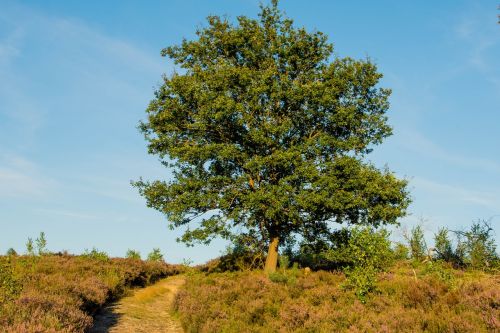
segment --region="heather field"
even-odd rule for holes
[[[14,255],[0,256],[0,326],[3,332],[85,332],[92,326],[94,314],[105,304],[126,294],[130,288],[146,286],[155,282],[161,278],[179,273],[178,266],[169,265],[161,261],[144,261],[136,259],[108,258],[102,253],[94,251],[84,255],[76,256],[64,254],[26,255],[20,256]]]
[[[445,264],[431,263],[413,265],[409,262],[400,261],[387,272],[379,274],[375,290],[362,301],[346,286],[346,279],[343,273],[322,271],[305,274],[303,270],[289,269],[268,277],[259,271],[224,273],[200,273],[189,276],[184,289],[178,294],[175,305],[186,332],[500,332],[500,275],[471,270],[467,271],[457,270]]]

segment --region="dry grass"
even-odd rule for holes
[[[366,303],[362,304],[351,291],[344,290],[341,286],[345,279],[344,274],[321,271],[305,276],[301,273],[296,274],[296,278],[279,283],[272,282],[260,272],[197,274],[189,277],[185,286],[177,296],[175,306],[186,332],[475,332],[500,332],[500,276],[478,272],[463,272],[440,265],[422,265],[413,269],[409,264],[401,263],[390,272],[379,275],[378,290],[367,298]]]
[[[0,257],[0,326],[4,332],[84,332],[92,326],[92,317],[95,312],[108,302],[121,296],[132,286],[143,286],[148,285],[163,277],[177,273],[179,269],[175,266],[157,262],[145,262],[138,260],[116,258],[112,259],[99,259],[82,256],[60,255],[49,255],[41,257],[23,256]]]

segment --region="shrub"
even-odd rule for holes
[[[27,254],[31,256],[35,255],[34,247],[34,243],[32,239],[33,238],[28,238],[26,245],[26,250]]]
[[[0,311],[3,304],[16,298],[21,290],[21,285],[16,279],[13,274],[11,263],[9,259],[10,258],[0,257]]]
[[[384,229],[376,230],[371,227],[355,227],[348,231],[347,242],[339,244],[336,249],[327,250],[323,254],[328,260],[345,264],[344,271],[347,277],[347,281],[344,286],[348,289],[353,289],[360,300],[364,302],[368,293],[375,290],[376,276],[377,272],[387,270],[393,262],[394,258],[394,254],[390,247],[389,232]]]
[[[452,243],[449,237],[449,232],[447,228],[440,228],[434,237],[435,244],[434,249],[436,253],[435,258],[441,260],[451,263],[455,264],[456,266],[460,266],[460,260],[457,256],[454,250],[453,251]]]
[[[148,254],[147,259],[148,261],[157,262],[163,261],[163,256],[159,248],[155,248]]]
[[[98,250],[97,248],[93,247],[92,250],[89,251],[87,248],[82,255],[82,256],[93,259],[101,261],[107,261],[109,260],[109,256],[106,252]]]
[[[41,231],[39,236],[35,241],[38,255],[43,255],[47,253],[48,252],[46,247],[47,245],[47,241],[45,237],[45,233]]]
[[[141,256],[139,252],[131,249],[128,249],[126,253],[126,258],[130,259],[139,260],[141,259]]]
[[[376,230],[371,227],[356,227],[341,232],[347,234],[346,240],[341,243],[340,242],[333,248],[326,250],[321,254],[327,259],[347,267],[371,267],[377,270],[385,270],[393,263],[394,257],[390,246],[389,233],[387,230],[383,229]]]
[[[492,233],[493,230],[487,221],[478,222],[478,221],[471,226],[470,230],[466,231],[457,231],[455,232],[458,238],[457,252],[456,255],[467,265],[475,269],[488,269],[498,265],[498,255],[496,252],[496,245]]]
[[[412,259],[417,260],[422,260],[426,256],[427,252],[427,246],[424,238],[424,234],[423,229],[421,225],[417,225],[410,230],[410,235],[404,235],[409,244],[410,252]]]
[[[365,267],[355,266],[353,267],[349,267],[344,270],[346,277],[346,282],[342,285],[344,289],[349,289],[353,290],[358,298],[362,303],[366,303],[366,298],[368,294],[376,289],[377,275],[376,269],[370,266]]]
[[[396,243],[393,250],[395,260],[407,260],[409,257],[409,251],[408,247],[401,243]]]
[[[14,250],[16,249],[10,248],[6,251],[6,255],[9,256],[16,256],[17,254],[18,253]]]

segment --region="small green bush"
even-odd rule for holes
[[[17,280],[13,274],[12,266],[8,258],[0,257],[0,311],[1,309],[1,305],[7,302],[14,300],[19,294],[22,288],[21,284]]]
[[[39,236],[35,241],[38,255],[44,255],[48,253],[47,246],[47,241],[44,232],[40,232]]]
[[[131,250],[133,249],[128,249],[126,253],[126,258],[130,259],[139,260],[141,259],[141,256],[139,251]]]
[[[31,256],[34,256],[35,254],[34,247],[34,243],[32,239],[33,238],[28,238],[26,245],[26,253]]]
[[[470,230],[461,232],[457,231],[455,232],[458,238],[458,242],[456,254],[466,265],[474,269],[480,269],[484,270],[493,268],[498,266],[499,257],[496,251],[496,245],[492,234],[493,230],[488,221],[478,221],[471,226]]]
[[[157,262],[164,261],[163,256],[159,248],[155,248],[148,254],[147,259],[148,261]]]
[[[394,260],[394,256],[389,238],[390,233],[384,229],[377,230],[371,227],[355,227],[347,231],[347,240],[339,244],[334,248],[324,251],[322,255],[327,259],[331,261],[341,263],[345,266],[350,267],[371,267],[380,271],[385,270],[391,266]]]
[[[391,243],[389,239],[389,232],[384,229],[376,230],[371,227],[355,227],[348,231],[347,242],[338,245],[336,249],[331,249],[322,253],[328,260],[346,264],[344,271],[347,279],[345,284],[345,288],[354,290],[358,298],[363,302],[365,302],[367,294],[375,289],[376,279],[377,272],[384,271],[388,269],[392,264],[394,260],[394,254],[391,248]]]
[[[82,255],[84,257],[102,261],[105,261],[109,260],[109,256],[106,252],[102,251],[100,251],[96,248],[94,246],[90,252],[87,248]]]
[[[346,282],[341,286],[345,289],[350,289],[354,291],[359,300],[363,303],[365,303],[368,294],[376,289],[377,275],[377,270],[373,267],[368,266],[366,267],[354,266],[354,267],[345,268],[344,272],[346,276]]]
[[[423,229],[421,225],[417,225],[410,230],[410,235],[405,236],[409,244],[411,258],[419,261],[423,259],[427,254],[427,246],[424,238],[424,234]]]
[[[296,278],[294,275],[290,275],[283,272],[272,272],[274,273],[270,273],[268,276],[271,281],[275,283],[292,284],[296,282]]]
[[[393,250],[395,260],[407,260],[409,257],[409,251],[408,247],[401,243],[396,243]]]

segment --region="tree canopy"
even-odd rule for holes
[[[241,16],[234,22],[220,16],[208,16],[208,26],[198,29],[196,39],[162,49],[162,55],[171,58],[178,67],[178,71],[165,76],[147,110],[147,119],[139,125],[148,143],[149,153],[159,156],[164,165],[173,171],[173,179],[152,181],[138,180],[135,184],[150,206],[165,214],[172,228],[187,226],[181,240],[189,244],[197,241],[207,243],[216,236],[230,238],[236,230],[257,232],[269,245],[266,269],[271,272],[276,266],[278,244],[288,236],[312,230],[326,232],[336,223],[377,225],[396,223],[398,218],[404,215],[410,201],[405,180],[400,180],[387,169],[380,170],[365,160],[366,155],[392,133],[386,115],[390,90],[377,86],[382,75],[371,61],[334,57],[332,45],[323,33],[296,27],[277,7],[277,0],[269,6],[262,6],[258,19]]]

